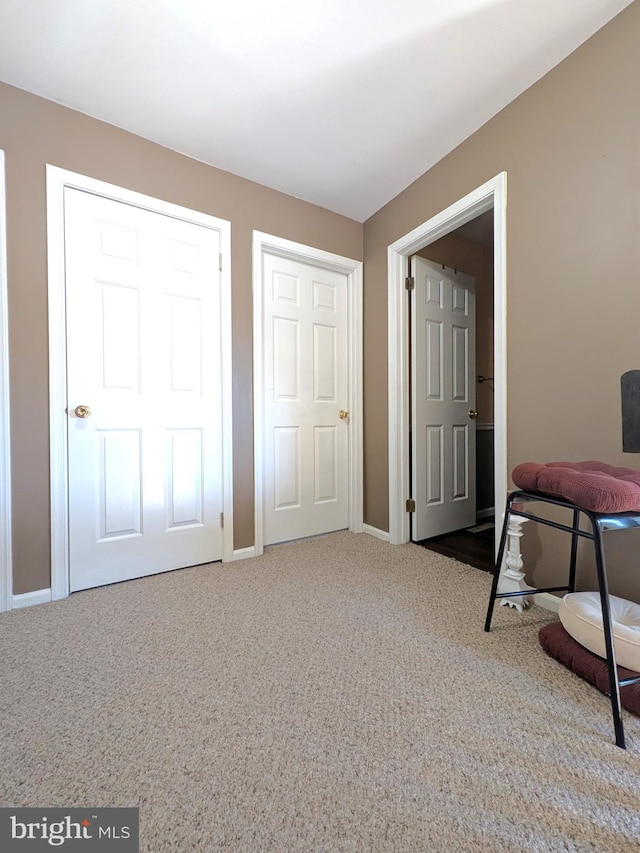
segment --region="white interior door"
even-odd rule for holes
[[[264,253],[263,258],[264,330],[264,542],[268,544],[319,534],[348,527],[348,429],[347,275]]]
[[[70,584],[71,591],[222,559],[222,433],[220,324],[219,233],[213,229],[75,189],[65,188],[65,261],[67,324],[67,363]]]
[[[476,517],[475,480],[475,280],[469,275],[414,257],[411,261],[411,273],[415,281],[412,297],[411,326],[412,378],[412,491],[416,506],[413,518],[412,539],[417,541],[474,525]]]

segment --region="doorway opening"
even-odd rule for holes
[[[409,313],[405,287],[410,257],[488,211],[493,211],[493,292],[494,312],[493,369],[492,374],[494,439],[493,472],[494,506],[502,507],[506,498],[507,476],[506,440],[506,173],[501,173],[480,187],[399,239],[388,248],[389,279],[388,283],[389,305],[388,326],[389,348],[388,366],[389,390],[389,542],[402,545],[410,540],[411,497],[410,458],[410,404],[409,353]],[[498,535],[494,533],[494,552]]]
[[[427,549],[484,571],[493,572],[495,564],[494,551],[494,541],[495,527],[493,518],[485,522],[482,522],[470,528],[462,529],[415,543]]]
[[[411,489],[417,512],[411,514],[411,540],[422,546],[482,569],[491,570],[493,566],[494,510],[494,351],[493,342],[494,312],[494,230],[492,208],[420,250],[411,258],[412,286],[410,304],[411,354],[409,368],[411,376],[412,443]],[[457,447],[440,448],[442,438],[453,440],[451,425],[437,431],[436,449],[450,450],[450,471],[438,476],[437,454],[426,452],[426,445],[434,431],[433,425],[443,412],[454,420],[453,434],[458,436]],[[451,315],[454,324],[444,322],[447,308],[425,291],[445,289],[440,296],[446,303],[464,287],[470,287],[469,298],[458,298],[458,310]],[[446,369],[450,361],[456,338],[460,339],[457,375]],[[440,347],[429,343],[435,328]]]

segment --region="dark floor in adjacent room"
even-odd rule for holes
[[[416,544],[482,570],[492,572],[494,568],[494,542],[495,530],[493,520],[488,520],[473,527],[456,531],[420,541]]]

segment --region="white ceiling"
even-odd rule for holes
[[[622,10],[632,0],[269,0],[0,0],[0,80],[103,120],[215,166],[363,222]]]

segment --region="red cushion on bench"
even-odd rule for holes
[[[538,491],[567,500],[583,508],[600,513],[640,512],[640,471],[634,469],[615,467],[596,461],[577,462],[553,462],[545,464],[532,462],[526,462],[517,466],[512,473],[513,482],[520,489]]]
[[[609,694],[609,681],[607,664],[604,659],[594,654],[581,645],[568,634],[560,622],[552,622],[540,629],[539,634],[539,641],[545,652],[557,660],[574,673],[604,693]],[[620,688],[620,698],[622,707],[635,714],[640,715],[640,682]],[[618,678],[622,679],[634,676],[638,674],[622,667],[618,667]]]

